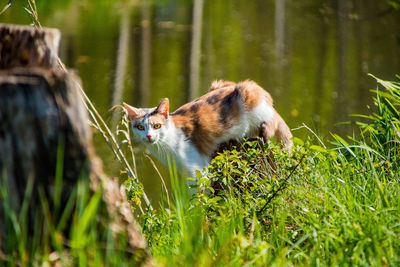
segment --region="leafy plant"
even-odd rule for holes
[[[141,218],[144,232],[154,255],[163,265],[195,265],[199,266],[220,265],[238,266],[247,265],[263,266],[268,265],[397,265],[400,261],[398,254],[400,247],[400,207],[399,203],[400,195],[398,173],[398,120],[399,90],[398,83],[377,81],[387,89],[381,92],[378,87],[376,100],[377,111],[365,117],[370,121],[358,122],[361,134],[359,138],[352,137],[348,140],[333,134],[335,147],[329,148],[317,137],[319,145],[314,144],[313,138],[303,141],[295,138],[294,152],[290,156],[275,143],[261,144],[256,141],[248,141],[231,150],[218,154],[207,169],[206,176],[198,179],[198,193],[190,199],[180,196],[182,190],[174,191],[175,204],[169,209],[154,210]]]

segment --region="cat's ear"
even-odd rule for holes
[[[163,98],[157,107],[156,110],[158,114],[163,115],[166,119],[168,118],[169,108],[169,102],[168,98],[164,98],[164,100]]]
[[[123,104],[127,111],[129,116],[132,120],[136,120],[134,119],[141,114],[142,114],[142,111],[141,110],[131,106],[125,103],[123,103]]]

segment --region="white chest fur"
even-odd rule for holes
[[[174,159],[180,173],[182,168],[186,170],[188,176],[195,177],[195,170],[201,170],[206,167],[209,163],[209,158],[200,154],[194,145],[189,141],[182,131],[175,127],[173,123],[169,122],[166,128],[162,134],[161,133],[160,140],[155,144],[145,144],[149,151],[153,155],[167,166],[168,166],[168,156]]]

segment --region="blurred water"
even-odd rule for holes
[[[169,97],[172,111],[197,95],[205,93],[213,79],[241,80],[253,79],[273,95],[276,108],[292,129],[305,123],[322,136],[329,136],[330,131],[351,135],[351,127],[334,125],[350,119],[349,114],[367,112],[366,106],[372,104],[370,89],[375,88],[374,80],[366,75],[370,73],[384,79],[394,79],[395,74],[400,73],[400,11],[392,10],[387,1],[364,0],[338,1],[308,0],[299,1],[289,0],[221,0],[209,1],[205,0],[120,1],[73,1],[54,0],[50,1],[37,1],[40,21],[43,26],[59,28],[62,32],[61,59],[70,67],[78,70],[87,93],[103,116],[109,118],[110,125],[112,116],[108,110],[114,104],[123,101],[139,107],[154,106],[164,97]],[[148,196],[158,200],[160,189],[160,181],[147,159],[138,158],[138,170]],[[118,177],[120,168],[100,135],[96,134],[95,139],[96,150],[103,159],[106,172]],[[30,20],[20,1],[14,1],[12,7],[0,18],[0,22],[29,24]],[[294,131],[295,136],[304,137],[308,134],[305,130]]]

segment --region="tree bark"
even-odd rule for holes
[[[43,212],[39,191],[43,192],[50,204],[50,212],[55,212],[56,200],[56,173],[61,174],[62,180],[59,208],[62,212],[73,189],[82,180],[89,179],[92,194],[101,190],[103,196],[100,209],[108,212],[100,212],[97,221],[107,221],[106,225],[111,228],[116,237],[122,235],[128,240],[129,250],[136,252],[140,249],[141,261],[146,263],[150,258],[146,243],[139,231],[123,189],[114,181],[104,175],[101,162],[95,153],[92,144],[92,134],[88,124],[89,118],[81,93],[79,78],[70,72],[62,70],[57,54],[60,37],[59,31],[55,29],[47,29],[39,30],[32,27],[7,25],[1,24],[0,29],[0,171],[0,203],[7,202],[12,210],[20,211],[29,185],[33,185],[30,198],[27,223],[32,225],[39,212]],[[7,236],[4,205],[0,205],[0,252],[5,246]],[[51,217],[57,217],[56,213]]]
[[[47,28],[42,30],[38,30],[33,27],[27,26],[23,26],[0,24],[0,69],[9,69],[15,67],[32,67],[53,68],[58,66],[58,52],[61,35],[57,29],[53,29]]]

